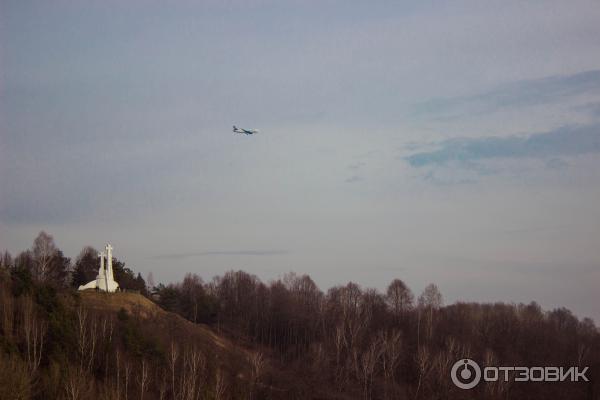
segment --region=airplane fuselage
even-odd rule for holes
[[[238,128],[235,126],[233,126],[233,132],[236,133],[242,133],[247,135],[251,135],[256,133],[259,131],[254,129],[252,130],[248,130],[240,128]]]

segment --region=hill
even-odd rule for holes
[[[128,315],[147,323],[151,323],[157,333],[161,332],[169,334],[157,336],[163,340],[167,340],[167,336],[193,338],[196,343],[201,345],[203,350],[211,351],[217,350],[222,353],[220,359],[226,359],[233,358],[237,360],[249,359],[257,352],[235,344],[230,340],[218,334],[211,328],[204,324],[195,324],[174,313],[163,310],[154,302],[140,294],[127,292],[107,293],[88,290],[80,293],[82,303],[87,309],[110,314],[114,314],[125,311]]]
[[[207,359],[206,368],[216,370],[222,375],[228,377],[229,383],[222,382],[224,386],[241,387],[242,391],[249,390],[273,398],[288,398],[289,393],[277,385],[289,387],[293,379],[279,367],[273,367],[265,349],[257,348],[241,341],[234,342],[207,325],[199,323],[193,323],[174,313],[164,310],[151,300],[137,293],[124,292],[114,293],[106,293],[89,290],[79,293],[80,303],[85,309],[106,317],[116,316],[119,318],[134,321],[144,338],[154,341],[157,347],[166,354],[168,360],[171,356],[171,346],[183,346],[181,352],[185,358],[185,345],[201,353]]]
[[[93,398],[112,399],[131,398],[162,399],[167,398],[182,399],[268,398],[290,398],[290,392],[279,387],[292,387],[286,374],[271,366],[268,355],[262,349],[239,342],[235,343],[206,325],[191,322],[176,314],[164,310],[147,298],[137,293],[103,293],[92,291],[78,292],[34,285],[23,288],[0,279],[0,333],[0,399],[56,398],[85,399]]]
[[[62,273],[41,275],[36,269],[42,262],[26,251],[14,259],[6,255],[0,259],[0,399],[172,399],[176,400],[251,399],[388,399],[471,398],[497,400],[506,398],[571,399],[597,398],[600,388],[600,332],[590,318],[579,319],[565,308],[545,311],[537,304],[497,304],[458,303],[446,305],[436,284],[429,284],[417,299],[405,282],[395,278],[384,293],[349,282],[322,292],[309,276],[288,275],[268,283],[242,271],[230,271],[206,284],[198,275],[188,274],[181,282],[153,287],[149,297],[128,291],[110,294],[91,291],[77,292]],[[450,380],[453,366],[467,357],[484,366],[556,366],[589,368],[589,382],[568,381],[555,383],[502,381],[484,382],[467,394]],[[54,257],[59,271],[69,264],[58,251]],[[122,268],[130,279],[134,272]],[[126,288],[126,279],[118,284]]]

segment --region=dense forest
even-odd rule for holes
[[[384,293],[352,283],[322,291],[309,276],[291,273],[267,283],[243,271],[231,271],[207,281],[190,272],[180,283],[151,285],[119,260],[113,259],[115,278],[125,293],[101,294],[100,302],[117,302],[116,308],[90,307],[90,296],[76,291],[78,286],[94,279],[98,269],[97,250],[85,246],[74,262],[65,256],[48,233],[40,232],[30,249],[13,257],[5,251],[0,260],[0,399],[260,399],[264,398],[411,399],[599,399],[600,332],[591,319],[580,320],[565,308],[545,311],[537,304],[491,304],[457,303],[445,306],[439,288],[431,283],[417,297],[401,279],[392,280]],[[485,366],[587,366],[589,382],[483,382],[470,391],[454,387],[449,372],[456,361],[468,357]],[[156,306],[162,313],[151,314],[117,304],[128,292],[149,310]]]

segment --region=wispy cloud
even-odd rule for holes
[[[289,250],[233,250],[229,251],[225,250],[223,251],[211,251],[197,252],[175,253],[156,255],[152,257],[152,259],[159,260],[167,260],[186,259],[195,257],[212,256],[272,256],[289,254]]]
[[[354,175],[346,179],[345,180],[346,183],[353,183],[357,182],[362,181],[362,178],[356,175]]]
[[[416,104],[412,113],[417,116],[450,117],[455,117],[467,114],[480,114],[492,112],[503,108],[530,106],[564,101],[565,98],[587,93],[600,93],[600,70],[592,70],[570,75],[558,75],[540,79],[520,81],[498,86],[491,90],[474,95],[433,99]]]
[[[524,158],[545,159],[553,157],[571,156],[594,153],[600,153],[600,124],[581,126],[568,126],[547,132],[534,134],[529,136],[487,137],[483,138],[459,138],[447,140],[439,143],[439,148],[433,151],[419,152],[406,157],[405,159],[412,167],[420,167],[430,165],[443,165],[453,161],[468,163],[488,159],[511,158]]]

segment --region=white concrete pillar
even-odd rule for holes
[[[110,244],[106,244],[106,248],[108,260],[107,275],[107,282],[112,282],[114,279],[113,275],[112,260],[112,252],[113,248]]]
[[[106,274],[105,259],[106,255],[103,251],[99,253],[100,261],[100,266],[96,280],[96,288],[101,290],[105,290],[106,286]]]
[[[105,255],[103,252],[99,252],[98,255],[100,258],[100,265],[99,274],[103,273],[103,272],[105,269]]]

